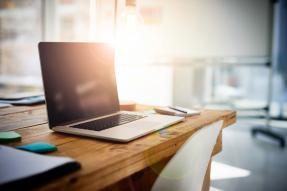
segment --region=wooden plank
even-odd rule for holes
[[[34,126],[47,123],[47,116],[46,109],[45,105],[39,105],[35,106],[17,106],[6,108],[4,108],[0,109],[0,131],[7,131],[14,130],[27,127]],[[150,106],[138,105],[136,107],[138,111],[142,111],[144,110],[150,109],[154,108]]]
[[[161,172],[162,170],[172,157],[168,157],[170,158],[165,159],[154,164],[149,167],[145,168],[145,169],[136,173],[135,173],[129,177],[122,180],[110,186],[106,187],[103,191],[115,191],[119,190],[132,191],[136,190],[137,191],[147,191],[151,190],[152,187],[158,176]],[[210,179],[211,165],[212,157],[211,157],[204,179],[202,190],[204,191],[208,191],[210,186]],[[217,154],[218,153],[218,149],[221,148],[221,138],[219,138],[213,151],[213,155]],[[221,135],[220,133],[220,137],[222,137]]]
[[[198,117],[180,124],[168,128],[168,133],[158,132],[139,139],[128,144],[112,144],[114,143],[107,144],[101,148],[91,146],[88,153],[83,152],[79,154],[71,153],[68,151],[64,152],[69,156],[72,155],[74,158],[82,163],[83,169],[79,172],[63,178],[59,181],[54,182],[42,189],[47,190],[62,188],[67,188],[73,190],[82,189],[80,190],[101,189],[135,173],[162,160],[171,156],[175,153],[190,135],[194,133],[197,129],[202,128],[202,124],[206,125],[226,116],[216,115],[219,112],[205,111],[204,117]],[[82,148],[89,145],[83,143]],[[73,142],[64,145],[72,144],[75,142]],[[226,122],[225,124],[230,124],[230,122]],[[219,114],[226,113],[227,112],[222,112]],[[210,115],[214,117],[207,117]],[[219,151],[221,148],[221,143],[220,145]],[[101,164],[96,166],[95,164]],[[230,120],[234,119],[228,118]]]
[[[201,115],[187,118],[184,123],[179,123],[168,128],[146,136],[126,144],[103,141],[96,139],[81,137],[52,132],[48,127],[47,124],[35,125],[17,130],[23,137],[22,141],[17,143],[11,144],[12,146],[29,143],[37,141],[42,141],[49,142],[58,146],[58,151],[49,155],[64,156],[69,156],[79,161],[82,165],[82,169],[79,171],[51,182],[49,185],[39,188],[43,190],[89,190],[91,189],[96,190],[105,188],[157,163],[166,160],[176,153],[180,147],[193,133],[207,125],[219,120],[223,119],[224,123],[223,128],[235,122],[236,118],[235,112],[229,111],[220,111],[204,110]],[[10,125],[22,127],[26,126],[28,122],[20,123],[21,119],[29,121],[33,124],[39,123],[39,118],[44,115],[41,109],[31,110],[29,115],[25,112],[9,114],[4,116],[10,118]],[[222,139],[220,136],[214,149],[213,154],[220,152]],[[137,110],[153,109],[149,106],[137,106]]]
[[[5,115],[0,116],[0,122],[1,120],[0,127],[0,131],[6,131],[13,130],[26,127],[33,126],[41,124],[47,123],[47,116],[46,112],[44,108],[38,108],[36,109],[32,109],[20,112],[12,113]]]
[[[37,105],[35,106],[14,106],[0,109],[0,116],[11,114],[13,114],[23,112],[29,111],[37,109],[45,109],[45,105]]]

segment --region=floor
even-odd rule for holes
[[[224,130],[223,137],[223,149],[222,153],[215,157],[212,166],[211,179],[212,181],[211,186],[212,186],[211,190],[218,191],[218,190],[227,191],[271,191],[287,191],[287,148],[280,148],[277,143],[262,136],[255,138],[251,136],[250,130],[255,123],[260,124],[264,123],[264,121],[246,120],[239,120],[236,124]],[[274,128],[274,131],[277,131],[287,138],[287,128]],[[287,127],[287,122],[279,123],[273,122],[279,127]]]

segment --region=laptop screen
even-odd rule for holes
[[[39,49],[42,73],[46,100],[50,128],[51,127],[79,121],[91,118],[98,117],[119,111],[119,105],[115,75],[114,64],[114,52],[113,48],[105,44],[97,43],[73,43],[51,42],[41,42],[39,45]]]

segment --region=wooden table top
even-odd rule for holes
[[[232,111],[203,110],[200,115],[187,118],[185,121],[127,143],[118,143],[83,137],[53,132],[48,128],[45,109],[45,105],[30,107],[13,107],[0,109],[0,130],[10,130],[14,128],[20,128],[15,131],[22,135],[22,141],[9,144],[15,146],[39,141],[51,143],[58,147],[58,151],[52,153],[49,155],[58,156],[68,156],[80,162],[82,166],[81,170],[75,172],[51,182],[46,186],[39,188],[43,190],[95,190],[104,188],[113,184],[126,177],[127,177],[175,154],[180,147],[193,133],[207,125],[219,120],[224,120],[223,127],[224,128],[236,122],[236,113]],[[149,106],[137,105],[137,111],[143,111],[153,108]],[[221,139],[220,145],[214,149],[213,154],[220,152],[221,148]]]

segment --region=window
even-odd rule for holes
[[[114,17],[114,0],[48,0],[44,1],[34,0],[0,0],[0,84],[5,87],[13,85],[31,86],[41,88],[42,84],[37,44],[41,41],[96,41],[107,42],[111,41],[113,37]]]
[[[7,82],[12,83],[16,81],[19,83],[25,83],[31,81],[33,77],[40,77],[39,63],[38,55],[37,44],[41,39],[42,35],[42,31],[41,8],[41,1],[35,0],[4,0],[0,2],[0,72],[1,76],[0,81],[2,84]],[[20,78],[23,80],[16,80]]]

